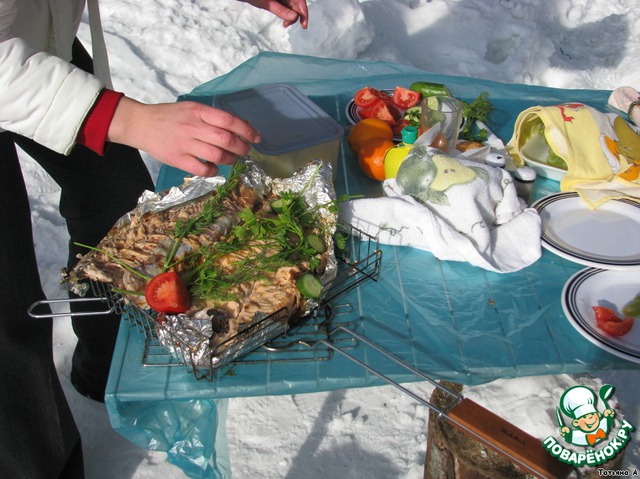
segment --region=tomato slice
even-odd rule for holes
[[[403,109],[407,109],[417,105],[420,101],[422,96],[419,92],[408,89],[400,86],[396,86],[393,93],[393,102],[396,107]]]
[[[397,121],[402,117],[400,113],[393,105],[384,103],[383,101],[379,101],[370,108],[360,110],[359,113],[363,118],[377,118],[386,122],[391,126],[395,125]]]
[[[616,312],[613,309],[601,306],[594,306],[593,309],[595,314],[596,326],[607,334],[618,337],[627,334],[632,328],[634,321],[632,317],[626,317],[623,319],[617,316]]]
[[[631,329],[635,320],[631,317],[627,317],[623,319],[618,318],[618,321],[604,321],[596,323],[597,327],[609,335],[618,337],[627,334]]]
[[[357,92],[354,96],[354,103],[358,106],[362,108],[369,108],[373,107],[376,103],[383,99],[381,95],[387,96],[382,92],[371,87],[364,87]]]
[[[145,298],[148,305],[154,310],[161,313],[177,314],[182,313],[188,310],[190,306],[190,298],[188,290],[184,282],[176,272],[171,271],[159,274],[150,280],[145,289]]]
[[[373,108],[366,108],[368,109],[363,109],[359,110],[358,114],[362,119],[373,118]]]
[[[614,310],[610,308],[601,306],[592,306],[593,310],[595,314],[595,318],[598,323],[602,322],[613,321],[621,321]]]

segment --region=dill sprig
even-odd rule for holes
[[[280,207],[275,208],[275,202],[256,211],[246,208],[236,213],[239,221],[222,241],[203,247],[180,261],[186,261],[184,277],[188,278],[190,291],[195,297],[216,301],[238,300],[236,289],[239,284],[268,280],[269,274],[281,267],[306,263],[312,271],[320,264],[320,253],[307,242],[307,236],[312,233],[325,237],[323,222],[319,221],[319,210],[323,207],[335,212],[338,203],[332,202],[311,208],[306,203],[303,196],[311,181],[315,172],[299,192],[282,192],[277,200]],[[226,213],[225,202],[237,188],[245,168],[245,163],[237,162],[232,169],[226,182],[204,203],[201,212],[188,220],[177,222],[174,228],[174,241],[164,260],[164,270],[175,265],[174,258],[184,237],[198,235]],[[239,257],[223,267],[224,259],[235,254]]]
[[[201,212],[197,215],[190,219],[176,222],[174,229],[174,235],[178,238],[183,238],[189,234],[198,234],[211,225],[224,211],[224,202],[237,187],[241,180],[240,177],[246,166],[240,162],[236,162],[229,175],[228,180],[217,188],[214,193],[204,204]]]
[[[188,220],[177,220],[174,229],[174,240],[164,260],[163,271],[166,271],[173,266],[173,260],[180,246],[182,240],[188,235],[197,235],[213,223],[221,216],[224,210],[224,202],[238,185],[242,173],[245,169],[245,165],[241,162],[236,162],[233,167],[226,182],[220,186],[204,204],[200,213]]]
[[[205,267],[197,268],[197,275],[190,290],[195,296],[205,299],[216,301],[230,301],[240,299],[239,294],[236,290],[237,285],[261,280],[268,281],[268,273],[276,270],[291,263],[280,255],[269,255],[264,251],[241,259],[235,262],[231,268],[225,269],[215,264],[208,263]]]
[[[248,208],[237,213],[240,221],[232,230],[224,242],[216,243],[206,250],[201,251],[202,260],[192,286],[192,291],[196,296],[206,299],[222,301],[233,296],[231,292],[238,284],[267,279],[268,273],[276,271],[278,268],[307,262],[310,269],[315,269],[319,263],[319,253],[305,241],[305,235],[318,227],[317,215],[310,213],[299,193],[283,192],[280,196],[282,207],[277,213],[264,211],[256,212]],[[243,258],[224,270],[219,264],[222,256],[242,252]]]

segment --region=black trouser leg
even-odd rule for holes
[[[103,158],[81,146],[76,146],[69,156],[62,156],[24,138],[19,138],[15,141],[46,170],[61,188],[60,213],[65,218],[70,237],[68,266],[72,267],[77,261],[76,255],[87,253],[87,249],[77,245],[77,243],[95,246],[122,215],[134,208],[140,195],[145,189],[153,190],[154,186],[148,172],[137,150],[117,144],[110,145]],[[73,357],[72,382],[81,393],[98,400],[102,400],[106,383],[119,324],[119,315],[107,315],[73,318],[72,322],[78,341]],[[73,311],[90,310],[96,306],[89,304],[83,306],[73,304]]]
[[[0,410],[0,477],[33,479],[57,477],[57,473],[63,469],[72,450],[80,438],[57,375],[53,360],[51,320],[35,320],[28,317],[27,310],[35,301],[44,299],[33,243],[30,211],[27,194],[11,133],[0,133],[0,176],[2,183],[0,190],[0,269],[0,289],[3,293],[0,305]],[[82,464],[81,454],[77,460]]]

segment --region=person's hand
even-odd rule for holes
[[[306,0],[238,0],[242,2],[248,3],[254,6],[268,11],[272,13],[283,20],[283,25],[285,28],[294,24],[299,21],[302,28],[306,29],[308,26],[308,8]]]
[[[238,155],[246,155],[249,151],[251,143],[256,143],[260,141],[259,133],[245,121],[224,111],[196,102],[181,102],[151,105],[141,103],[124,96],[118,104],[107,134],[107,141],[124,144],[145,151],[161,162],[199,176],[214,176],[218,171],[217,165],[227,165],[232,163]]]

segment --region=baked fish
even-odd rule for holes
[[[217,354],[220,347],[265,318],[276,314],[288,321],[308,313],[309,303],[319,298],[332,262],[332,233],[335,228],[332,186],[325,183],[322,162],[312,164],[290,182],[269,179],[251,160],[237,162],[227,181],[205,194],[159,209],[138,207],[115,225],[99,244],[82,255],[66,280],[73,285],[89,280],[108,284],[138,308],[156,310],[159,326],[167,330],[173,343],[179,337],[192,351],[194,341],[205,349],[204,357]],[[185,288],[189,298],[182,308],[162,310],[157,300],[172,292],[173,285],[161,285],[165,290],[148,291],[155,281],[169,273]],[[321,199],[312,190],[316,182],[323,184]]]

